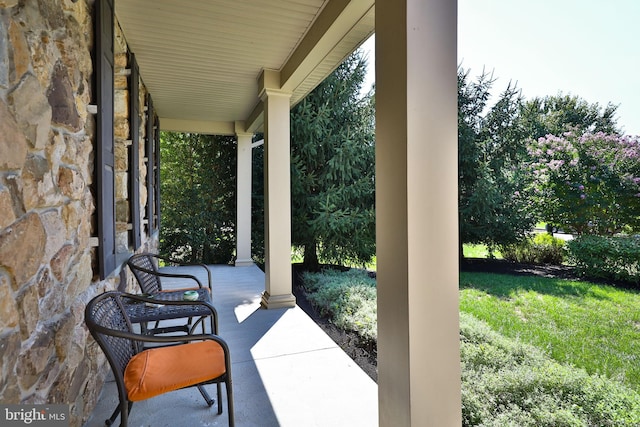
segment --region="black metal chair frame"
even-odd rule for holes
[[[182,291],[163,290],[161,278],[184,279],[194,282],[189,285],[196,284],[199,294],[198,301],[211,301],[212,282],[211,273],[207,266],[203,264],[187,264],[159,255],[145,252],[133,255],[128,259],[127,263],[138,283],[143,294],[163,301],[168,300],[178,300],[182,298]],[[180,316],[165,310],[151,311],[155,318],[142,322],[135,322],[141,324],[144,332],[152,335],[157,334],[163,334],[175,332],[192,333],[195,326],[201,322],[205,333],[203,318],[201,312],[197,310],[191,313],[184,309],[178,309]],[[161,272],[157,266],[160,260],[170,265],[202,267],[206,272],[208,281],[206,288],[197,277],[189,274]],[[185,325],[166,327],[160,327],[159,324],[162,320],[179,318],[181,317],[189,319]],[[217,318],[212,318],[212,332],[217,334]],[[149,329],[145,323],[150,320],[157,322],[154,327]],[[200,318],[192,327],[192,322],[195,317]],[[209,293],[208,297],[204,292],[199,290],[207,289]],[[160,300],[158,304],[164,304]]]
[[[85,309],[85,321],[91,334],[104,352],[113,372],[118,390],[119,398],[119,403],[110,418],[105,421],[106,426],[113,424],[119,414],[121,415],[121,427],[127,427],[129,413],[133,404],[128,398],[124,382],[124,372],[127,365],[133,356],[143,351],[144,343],[155,343],[157,347],[162,347],[186,343],[194,341],[213,340],[221,346],[224,352],[225,366],[225,373],[219,377],[200,383],[189,386],[198,388],[209,407],[215,403],[203,386],[207,384],[217,384],[218,414],[222,414],[221,383],[225,383],[228,410],[229,426],[234,427],[234,410],[231,374],[231,363],[229,349],[225,341],[219,336],[212,334],[206,334],[171,336],[161,336],[138,334],[134,332],[126,307],[127,302],[122,300],[132,300],[128,303],[153,303],[154,299],[119,292],[111,291],[97,296],[88,303]],[[194,301],[166,301],[167,305],[199,305],[207,307],[211,311],[211,316],[215,316],[215,309],[208,302]],[[180,369],[180,367],[169,366],[168,369]]]
[[[179,266],[200,267],[206,271],[208,280],[207,287],[212,291],[212,283],[211,272],[205,264],[186,264],[160,255],[144,252],[146,253],[134,254],[127,261],[128,265],[138,282],[143,293],[152,294],[162,291],[161,277],[179,279],[181,278],[195,281],[199,288],[205,287],[198,278],[189,274],[184,274],[161,272],[157,265],[160,260],[170,265]]]

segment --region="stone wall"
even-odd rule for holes
[[[136,201],[131,201],[128,188],[130,164],[129,151],[132,141],[132,133],[137,131],[139,138],[139,165],[140,182],[145,184],[147,173],[145,158],[146,114],[142,111],[146,101],[147,92],[143,82],[139,80],[139,104],[141,108],[140,125],[138,130],[130,129],[129,110],[130,95],[129,88],[130,73],[129,54],[129,48],[120,26],[116,21],[115,32],[114,89],[114,127],[115,149],[115,185],[116,207],[116,251],[122,253],[129,253],[129,232],[131,231],[130,204]],[[140,185],[140,197],[141,215],[144,215],[147,198],[147,189],[145,185]],[[146,247],[156,249],[158,243],[147,236],[143,236],[143,240]]]
[[[88,107],[91,101],[93,67],[91,53],[93,39],[92,0],[0,0],[0,403],[62,403],[70,405],[71,425],[79,427],[90,415],[107,372],[104,356],[89,334],[84,323],[84,306],[94,295],[119,287],[134,290],[133,278],[125,272],[122,285],[118,269],[105,281],[99,281],[95,257],[95,200],[92,191],[94,176],[95,121]],[[126,76],[126,43],[120,32],[116,46],[116,120],[115,124],[117,163],[116,194],[118,210],[117,225],[117,251],[125,257],[131,250],[128,243],[129,216],[127,184],[129,131]],[[141,135],[140,202],[142,214],[146,200],[143,135]],[[156,250],[158,241],[144,235],[142,250]],[[142,84],[141,99],[145,99]]]

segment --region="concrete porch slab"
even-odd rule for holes
[[[261,293],[264,289],[264,274],[257,266],[240,267],[209,265],[213,279],[213,300],[219,315],[220,335],[229,343],[232,359],[232,372],[234,389],[236,425],[262,427],[372,427],[378,425],[377,385],[300,308],[266,310],[260,308]],[[196,389],[177,391],[134,404],[129,420],[129,426],[173,427],[178,426],[227,426],[226,399],[223,414],[217,415],[216,407],[208,408]],[[85,427],[102,426],[117,404],[117,393],[113,380],[109,379],[103,388],[97,406]],[[202,273],[188,267],[179,267],[182,273],[195,274],[200,278]],[[215,386],[209,386],[210,394],[215,396]],[[167,289],[173,284],[165,283]]]

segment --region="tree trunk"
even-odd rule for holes
[[[304,251],[303,268],[307,271],[312,271],[314,272],[319,271],[320,267],[317,252],[317,246],[314,241],[314,243],[309,243],[304,246]]]

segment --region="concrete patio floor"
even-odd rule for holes
[[[257,266],[239,267],[214,265],[208,267],[212,271],[214,304],[219,314],[219,333],[228,343],[231,351],[236,425],[262,427],[280,426],[293,427],[370,427],[378,425],[377,384],[363,371],[299,308],[267,310],[261,309],[259,304],[264,285],[264,274]],[[129,419],[130,427],[228,426],[226,400],[223,396],[224,412],[219,416],[215,406],[208,408],[196,389],[187,389],[166,394],[134,404]],[[100,395],[98,403],[85,427],[102,426],[117,404],[117,392],[111,374]],[[191,267],[180,267],[181,272],[196,275],[206,283],[204,270]],[[215,396],[215,386],[208,386],[211,396]]]

